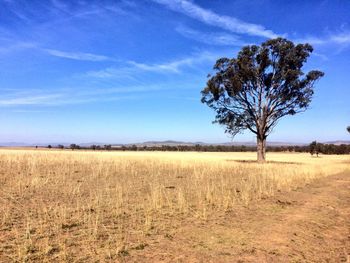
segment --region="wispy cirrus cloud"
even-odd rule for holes
[[[48,107],[66,105],[86,104],[88,103],[113,101],[131,99],[139,99],[153,91],[167,90],[170,89],[167,85],[159,84],[143,84],[141,85],[137,85],[117,87],[119,86],[97,89],[93,87],[57,88],[49,92],[48,90],[40,89],[29,89],[24,92],[20,89],[2,89],[4,95],[0,102],[0,107],[17,107],[24,106],[26,111],[30,107],[38,106],[41,107]]]
[[[66,105],[71,105],[84,104],[93,102],[104,101],[110,101],[123,99],[122,97],[116,96],[111,96],[103,98],[89,97],[85,96],[71,96],[68,94],[56,94],[52,95],[33,96],[23,97],[19,97],[17,98],[0,100],[0,107],[6,107],[29,106],[33,106],[48,107]]]
[[[344,31],[339,33],[340,32],[331,33],[327,35],[324,37],[318,37],[310,36],[303,38],[294,40],[297,42],[300,43],[307,43],[305,42],[315,45],[328,45],[332,44],[345,45],[349,45],[350,43],[350,32],[348,31]]]
[[[116,93],[111,91],[106,93],[92,92],[85,92],[84,94],[84,89],[79,89],[80,94],[76,92],[64,90],[57,90],[56,93],[46,95],[44,91],[42,95],[29,95],[21,94],[13,95],[9,97],[0,100],[0,107],[12,107],[25,106],[27,107],[32,106],[49,107],[54,106],[69,105],[84,104],[99,101],[108,101],[119,100],[127,97],[125,95],[124,97],[118,96],[112,96]],[[107,94],[110,96],[98,96],[101,95],[105,95]]]
[[[350,44],[350,32],[344,32],[339,34],[333,35],[330,37],[330,41],[340,44]]]
[[[201,64],[205,62],[214,62],[217,58],[217,54],[212,53],[205,51],[193,54],[189,56],[183,58],[177,59],[162,63],[157,63],[153,64],[149,63],[140,63],[133,61],[128,61],[128,63],[132,65],[137,69],[142,71],[146,71],[160,73],[180,73],[183,68],[190,67],[194,67]]]
[[[165,73],[180,73],[181,68],[185,66],[192,66],[195,62],[194,58],[190,57],[192,58],[186,58],[178,60],[171,61],[166,63],[154,64],[139,63],[134,61],[129,61],[128,63],[134,67],[134,68],[139,70],[148,72]]]
[[[214,62],[218,57],[219,55],[208,52],[202,52],[183,58],[177,59],[162,63],[142,63],[130,60],[126,62],[127,64],[120,67],[110,67],[100,70],[87,72],[84,76],[99,78],[132,78],[137,73],[144,72],[148,72],[162,74],[176,74],[181,73],[184,68],[194,68],[199,65],[206,62]]]
[[[0,4],[4,3],[1,7],[5,10],[4,17],[6,15],[14,19],[17,25],[15,31],[12,31],[7,24],[2,22],[0,26],[0,32],[2,37],[6,35],[8,38],[12,38],[13,42],[35,42],[42,47],[47,46],[47,43],[57,43],[56,37],[64,34],[67,32],[79,32],[75,35],[83,36],[81,29],[83,27],[80,22],[84,20],[84,26],[90,22],[92,25],[106,23],[114,18],[122,16],[134,17],[135,16],[131,10],[131,2],[122,0],[117,2],[113,1],[102,2],[100,1],[76,1],[54,0],[48,0],[46,4],[42,4],[38,2],[27,4],[25,0],[2,0]],[[104,56],[90,56],[88,60],[102,60]],[[68,41],[74,43],[74,34]],[[78,57],[80,56],[69,54],[65,57]],[[61,36],[59,43],[64,42],[63,36]],[[57,46],[51,49],[61,50]],[[58,56],[64,55],[56,52]],[[93,30],[88,34],[94,34]]]
[[[64,97],[63,96],[62,94],[49,94],[45,95],[33,95],[35,96],[25,95],[12,97],[5,99],[1,99],[0,101],[0,105],[3,106],[8,106],[29,105],[48,105],[52,104],[60,98]]]
[[[0,54],[5,54],[18,51],[29,49],[37,48],[37,44],[32,42],[20,41],[9,44],[2,41],[0,41],[0,42],[2,45],[0,48]],[[8,40],[5,42],[9,42]]]
[[[17,9],[17,5],[16,1],[8,0],[3,0],[2,2],[6,4],[6,7],[8,7],[8,10],[18,19],[26,24],[31,22],[31,20],[26,13],[22,10],[18,8]]]
[[[4,44],[0,48],[0,54],[9,54],[13,52],[16,52],[25,50],[30,49],[43,52],[51,56],[74,60],[85,61],[97,62],[106,61],[115,61],[115,59],[107,56],[83,52],[65,51],[54,49],[49,49],[40,47],[37,43],[24,41],[11,41],[7,40],[2,42],[0,38],[0,43]]]
[[[78,52],[70,52],[53,49],[41,49],[44,51],[48,54],[53,56],[70,59],[84,61],[95,61],[93,62],[103,61],[114,60],[114,59],[103,55],[99,55],[90,53]]]
[[[100,79],[115,78],[119,78],[134,79],[133,74],[131,73],[135,72],[131,69],[127,67],[109,67],[99,70],[91,70],[81,75],[84,77],[90,77]]]
[[[248,23],[234,17],[222,15],[220,15],[208,9],[206,9],[190,1],[186,0],[152,0],[155,2],[161,4],[174,11],[179,12],[204,23],[209,25],[214,26],[236,33],[245,34],[253,36],[257,36],[269,38],[274,38],[279,35],[261,25],[250,23]]]
[[[207,33],[195,30],[186,26],[181,25],[181,26],[176,27],[176,31],[182,35],[183,36],[190,39],[210,45],[229,45],[233,46],[242,45],[245,43],[236,35],[228,34],[223,32]]]

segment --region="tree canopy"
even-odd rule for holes
[[[307,73],[303,73],[303,66],[314,49],[308,44],[296,44],[284,38],[277,38],[266,41],[259,46],[251,45],[243,47],[236,58],[219,58],[214,66],[214,74],[209,76],[206,87],[202,91],[202,102],[206,104],[216,112],[215,122],[226,127],[225,131],[233,136],[247,129],[257,135],[258,153],[258,161],[265,161],[265,155],[266,139],[281,118],[288,115],[293,115],[305,111],[309,106],[314,93],[314,83],[325,74],[317,70],[312,70]]]

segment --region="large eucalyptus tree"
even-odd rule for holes
[[[202,102],[214,109],[216,113],[215,122],[226,127],[226,132],[233,136],[247,129],[257,136],[257,156],[258,162],[265,162],[266,139],[281,118],[288,115],[293,115],[304,111],[308,108],[314,93],[314,83],[325,74],[317,69],[304,74],[303,67],[313,50],[312,46],[308,44],[296,44],[284,38],[278,38],[266,41],[259,46],[251,45],[243,47],[236,58],[219,58],[213,68],[215,73],[209,76],[206,87],[202,91]]]

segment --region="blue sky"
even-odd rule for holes
[[[216,59],[223,56],[234,57],[242,45],[262,42],[269,38],[283,36],[297,42],[310,42],[315,50],[305,69],[320,69],[326,73],[325,77],[317,83],[314,99],[310,109],[305,113],[283,119],[270,136],[269,141],[308,142],[315,139],[322,141],[350,139],[345,129],[350,123],[350,71],[350,2],[345,0],[304,1],[240,0],[229,1],[171,0],[68,1],[60,0],[0,0],[0,119],[2,126],[0,133],[0,142],[18,141],[29,143],[64,142],[92,142],[128,143],[150,140],[171,140],[221,142],[232,140],[223,131],[222,127],[211,124],[215,113],[200,102],[200,93]],[[255,141],[254,135],[247,132],[236,137],[234,141]]]

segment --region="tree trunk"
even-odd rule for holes
[[[266,138],[257,136],[257,159],[258,163],[264,163],[266,160]]]

